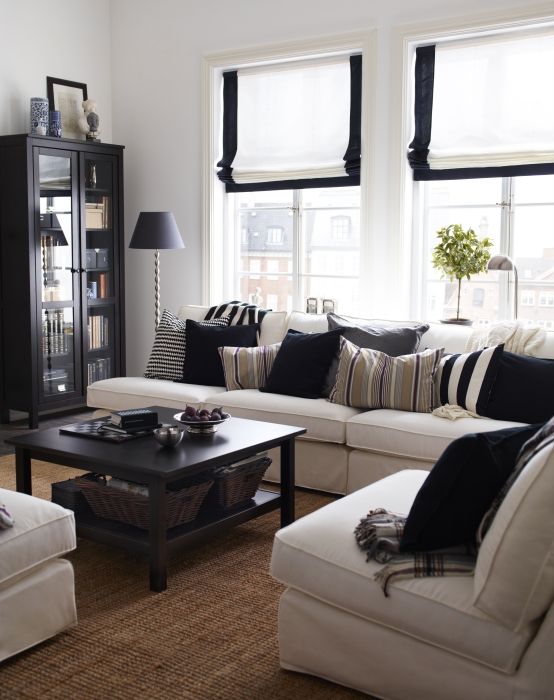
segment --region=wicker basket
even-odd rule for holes
[[[216,470],[213,474],[214,482],[206,503],[220,508],[227,509],[239,506],[254,497],[265,472],[272,462],[270,458],[265,456]]]
[[[139,494],[121,490],[107,486],[104,480],[94,481],[78,478],[76,480],[94,514],[98,517],[117,521],[143,529],[150,529],[150,505],[148,497]],[[166,525],[168,529],[191,521],[195,519],[205,497],[213,483],[212,479],[192,482],[178,491],[167,491],[166,495],[167,505],[167,518]]]

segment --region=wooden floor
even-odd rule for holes
[[[92,418],[93,411],[86,408],[73,411],[55,414],[50,414],[41,419],[39,423],[39,429],[50,428],[87,420]],[[27,419],[6,423],[0,424],[0,455],[13,454],[14,450],[12,446],[5,443],[6,439],[33,431],[29,429]]]

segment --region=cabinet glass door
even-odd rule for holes
[[[72,156],[48,155],[42,151],[38,156],[40,199],[40,255],[42,316],[41,320],[42,378],[42,392],[44,398],[64,396],[77,390],[75,360],[76,356],[74,303],[75,295],[73,233],[75,211],[72,187]]]
[[[88,335],[85,380],[86,385],[115,375],[115,299],[116,295],[114,219],[114,203],[116,182],[115,171],[115,160],[109,156],[94,156],[86,153],[84,160],[85,195],[84,210],[85,241],[84,246],[84,266],[86,273],[86,306],[87,310],[86,329]]]

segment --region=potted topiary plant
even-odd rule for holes
[[[489,248],[494,244],[487,236],[480,241],[472,228],[465,229],[459,224],[452,224],[438,230],[437,235],[439,242],[434,248],[432,258],[433,266],[439,270],[452,281],[456,279],[458,283],[457,306],[456,318],[446,319],[441,322],[456,323],[464,325],[471,325],[471,320],[460,318],[460,303],[461,283],[464,276],[469,280],[471,275],[477,274],[487,270],[487,264],[490,258]]]

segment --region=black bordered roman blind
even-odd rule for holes
[[[409,146],[408,158],[415,180],[432,180],[546,174],[554,172],[554,29],[549,27],[531,32],[515,32],[419,47],[416,51],[414,78],[414,137]]]
[[[218,165],[218,176],[229,192],[360,185],[362,55],[353,55],[310,61],[300,61],[227,72],[223,73],[223,153]]]

